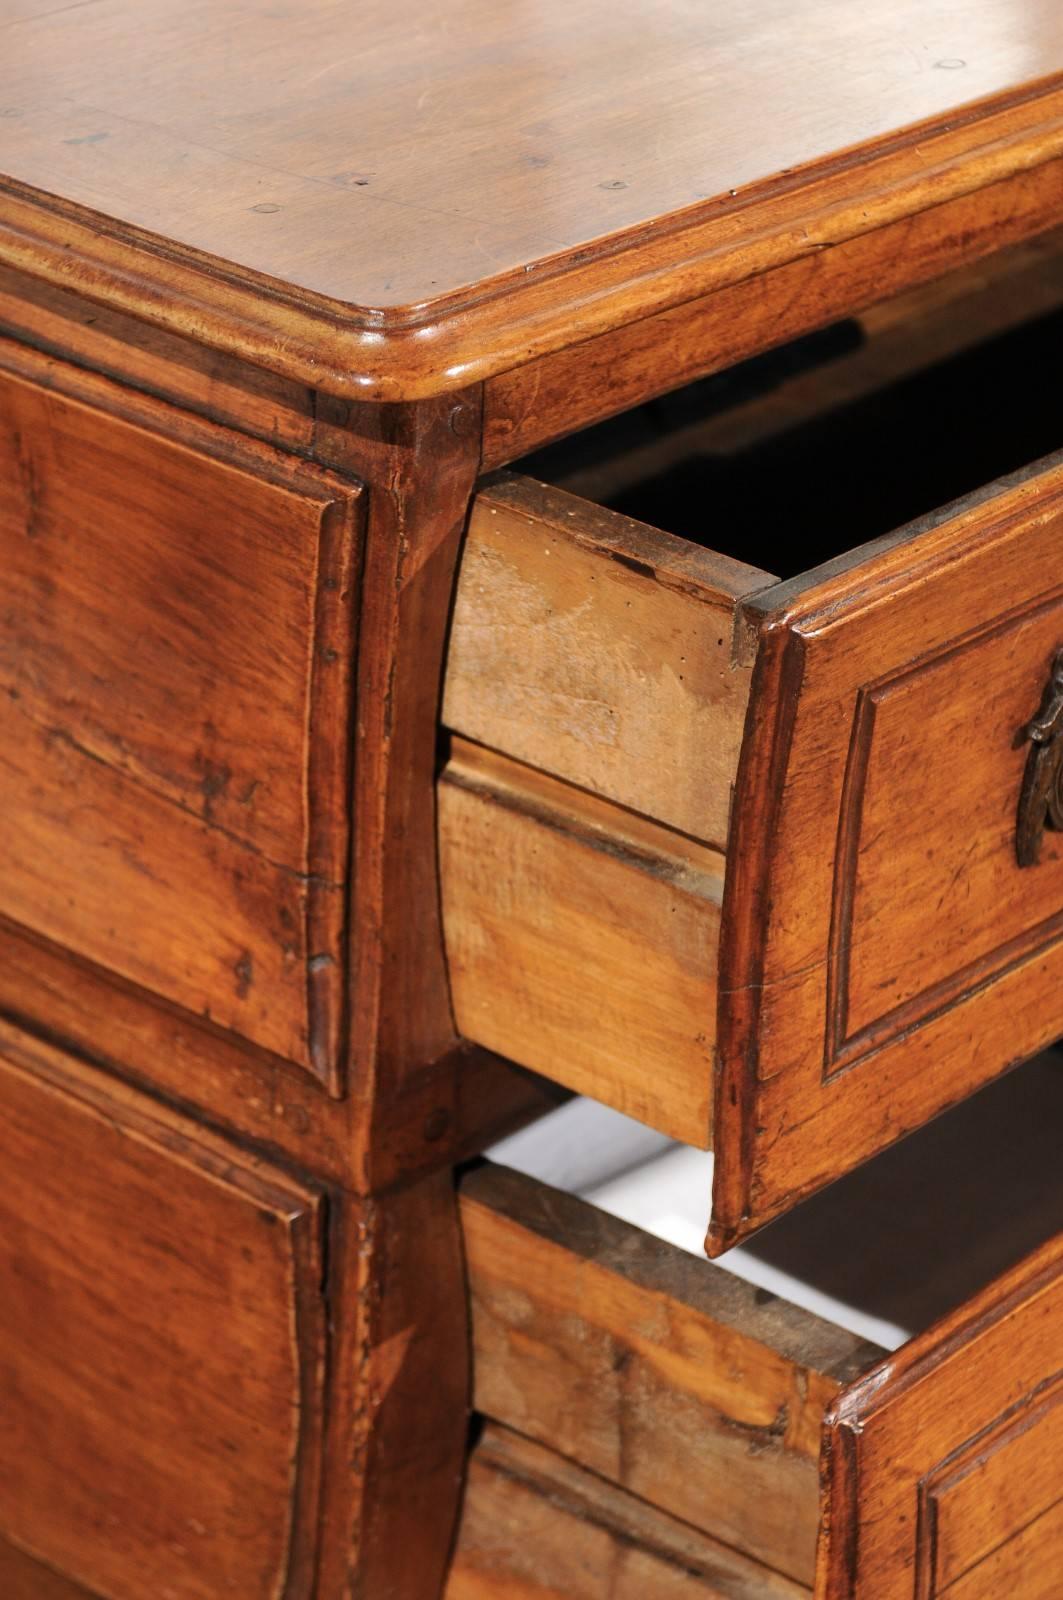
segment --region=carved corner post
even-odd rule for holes
[[[469,1407],[468,1337],[461,1246],[451,1171],[461,1050],[450,1011],[438,897],[434,781],[445,642],[460,545],[480,459],[479,390],[418,404],[359,408],[321,400],[317,439],[323,453],[368,484],[368,521],[362,584],[354,763],[350,1034],[347,1082],[351,1177],[332,1218],[329,1273],[332,1344],[317,1600],[435,1600],[444,1580],[460,1497]]]
[[[444,653],[459,552],[480,460],[481,398],[479,389],[405,406],[381,407],[371,416],[380,438],[365,441],[373,472],[370,482],[359,657],[355,755],[353,1014],[350,1059],[350,1092],[367,1139],[364,1154],[366,1187],[379,1182],[377,1133],[396,1121],[415,1138],[423,1131],[395,1112],[429,1065],[447,1060],[458,1044],[450,1009],[439,908],[434,786]],[[444,1088],[440,1102],[424,1102],[437,1141],[446,1133],[453,1110]]]

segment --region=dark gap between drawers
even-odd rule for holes
[[[931,335],[913,327],[906,376],[836,405],[831,396],[852,386],[852,368],[874,362],[877,339],[852,319],[639,407],[523,459],[514,468],[706,547],[788,578],[858,546],[1059,448],[1063,440],[1063,399],[1054,375],[1063,367],[1063,315],[1060,308],[926,366],[919,366],[920,345]]]
[[[714,1263],[755,1285],[758,1304],[787,1299],[879,1344],[897,1345],[963,1304],[1063,1228],[1063,1177],[1057,1157],[1059,1118],[1063,1108],[1063,1050],[1057,1047],[1005,1075],[805,1202]],[[706,1173],[693,1177],[674,1165],[677,1159],[710,1166],[712,1154],[683,1147],[600,1107],[602,1129],[621,1153],[613,1173],[585,1129],[582,1144],[568,1153],[558,1131],[564,1107],[489,1152],[489,1157],[569,1193],[695,1256],[706,1224],[699,1206],[709,1187]],[[857,1312],[849,1323],[816,1304],[820,1296]],[[870,1321],[894,1325],[902,1336],[892,1339]],[[777,1272],[793,1282],[788,1286],[765,1288]]]

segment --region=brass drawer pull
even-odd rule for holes
[[[1023,729],[1021,739],[1030,743],[1019,804],[1016,840],[1016,854],[1020,867],[1035,866],[1039,859],[1043,833],[1047,827],[1063,832],[1063,646],[1056,653],[1038,714]]]

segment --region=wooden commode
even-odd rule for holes
[[[6,1600],[658,1600],[674,1593],[856,1600],[1056,1600],[1063,1594],[1062,1237],[1050,1214],[889,1357],[541,1180],[477,1160],[498,1139],[579,1093],[714,1158],[690,1191],[713,1257],[766,1236],[936,1119],[1014,1084],[1063,1032],[1063,453],[1063,11],[1051,0],[872,0],[456,5],[0,0],[0,1595]],[[892,1241],[880,1219],[862,1242],[885,1263]]]

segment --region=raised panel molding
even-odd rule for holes
[[[1042,623],[1049,638],[1063,631],[1063,591],[1056,591],[1034,604],[990,621],[986,627],[953,641],[877,681],[862,686],[856,696],[837,834],[827,969],[827,997],[824,1081],[865,1062],[885,1045],[917,1029],[1063,938],[1063,910],[1041,917],[878,1014],[850,1026],[855,907],[860,890],[860,867],[866,832],[865,797],[883,720],[893,702],[922,691],[932,698],[938,673],[959,677],[988,646],[1005,645],[1020,630]],[[1018,747],[1014,741],[1000,750],[1001,790],[1009,805],[1018,797],[1018,782],[1010,783],[1005,766]],[[963,760],[962,747],[926,752],[944,762]],[[1029,903],[1038,907],[1038,879],[1020,880],[1018,886],[1030,890]],[[902,716],[905,731],[913,721],[910,705]]]

